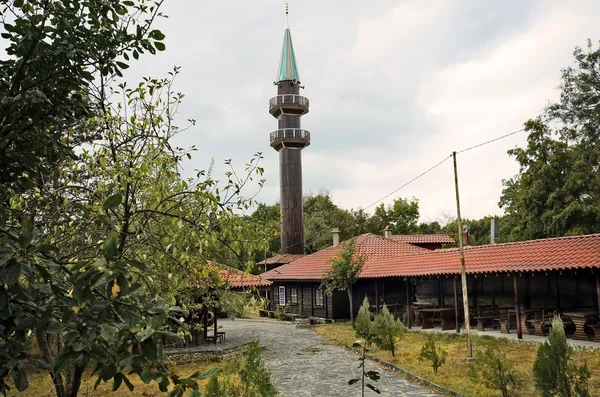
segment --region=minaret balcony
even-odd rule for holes
[[[278,151],[283,148],[290,148],[301,149],[309,145],[310,145],[310,132],[306,130],[300,129],[288,128],[286,129],[280,129],[273,131],[270,135],[270,143],[273,148]]]
[[[269,104],[269,111],[274,117],[279,118],[282,114],[301,115],[308,113],[309,109],[309,100],[305,97],[294,94],[289,94],[285,95],[279,95],[270,99]]]

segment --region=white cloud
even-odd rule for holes
[[[557,95],[555,88],[559,82],[560,68],[570,64],[573,46],[585,44],[586,37],[598,37],[600,29],[594,18],[600,11],[599,4],[581,4],[563,3],[541,8],[526,30],[520,31],[475,52],[465,61],[447,65],[436,70],[425,71],[419,75],[420,83],[418,95],[413,98],[419,106],[420,116],[432,124],[433,133],[425,138],[419,148],[398,158],[379,162],[376,173],[372,167],[356,167],[350,163],[348,171],[354,171],[355,185],[334,192],[346,206],[367,205],[424,170],[454,150],[459,150],[521,128],[524,121],[537,115],[548,101]],[[463,216],[473,218],[500,212],[497,205],[502,189],[501,180],[517,173],[517,163],[506,155],[506,149],[525,143],[525,134],[521,133],[502,141],[459,155],[459,175]],[[451,161],[447,161],[441,167],[396,194],[409,197],[413,195],[420,199],[422,219],[436,219],[443,210],[450,208],[455,211]]]
[[[308,0],[291,4],[290,23],[306,97],[311,100],[311,112],[302,119],[302,126],[312,132],[312,145],[303,151],[304,190],[317,192],[322,188],[331,188],[335,201],[348,208],[369,205],[455,151],[520,128],[525,120],[535,116],[556,93],[561,68],[569,64],[574,45],[584,45],[587,38],[600,39],[600,25],[595,21],[600,9],[598,1],[542,1],[448,0],[424,2],[420,0],[335,1]],[[258,199],[271,203],[279,200],[278,154],[269,147],[268,134],[276,128],[276,121],[267,113],[267,100],[277,93],[271,82],[276,71],[283,32],[283,3],[270,0],[203,3],[191,0],[166,3],[169,18],[158,25],[167,35],[167,51],[132,65],[127,76],[135,83],[141,75],[163,76],[174,64],[184,67],[175,88],[187,94],[181,107],[181,119],[196,118],[199,124],[178,136],[178,144],[196,145],[200,150],[186,168],[204,168],[215,157],[215,174],[223,170],[222,159],[230,158],[242,166],[256,151],[263,151],[266,185]],[[460,155],[459,162],[463,215],[471,218],[497,212],[502,179],[512,176],[518,168],[505,151],[526,139],[523,134]],[[451,161],[447,162],[395,195],[420,198],[422,218],[430,221],[455,208]]]

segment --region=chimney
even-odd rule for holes
[[[492,218],[491,221],[491,227],[490,244],[495,244],[499,242],[499,220],[496,218]]]
[[[388,225],[384,228],[383,233],[384,231],[384,237],[388,239],[391,239],[392,237],[392,232],[389,227],[389,225]]]
[[[333,245],[334,247],[339,245],[340,241],[340,235],[339,228],[332,228],[331,231],[333,239]]]
[[[469,245],[470,229],[470,225],[463,225],[463,243],[466,247],[467,246]]]

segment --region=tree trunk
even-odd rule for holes
[[[36,329],[35,333],[39,351],[43,360],[48,364],[52,364],[54,361],[50,351],[50,348],[48,343],[47,336],[42,330]],[[55,373],[51,368],[48,372],[51,377],[56,393],[58,397],[66,397],[65,390],[62,375]]]
[[[352,290],[352,286],[350,286],[347,290],[349,300],[350,314],[351,319],[352,327],[355,328],[355,322],[353,310],[353,303]]]
[[[68,397],[77,397],[78,393],[82,380],[82,376],[88,362],[88,358],[83,358],[78,360],[73,366],[72,371],[72,377],[71,382],[69,386],[69,390]]]

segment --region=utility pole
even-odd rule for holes
[[[454,173],[456,197],[458,230],[461,271],[461,278],[464,314],[465,332],[467,340],[467,359],[472,358],[472,350],[470,326],[469,320],[470,318],[469,313],[468,300],[467,283],[465,262],[462,229],[462,222],[460,209],[459,188],[458,184],[457,167],[456,152],[453,152]]]

